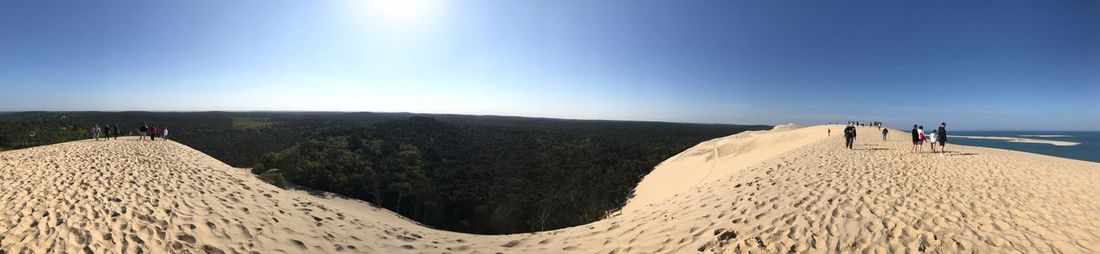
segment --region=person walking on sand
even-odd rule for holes
[[[120,127],[116,124],[114,125],[113,126],[113,131],[114,131],[113,135],[115,140],[117,140],[118,136],[122,135]]]
[[[144,124],[137,130],[139,130],[138,137],[139,135],[139,140],[144,140],[146,133],[149,129],[147,125],[148,124]]]
[[[941,157],[945,151],[944,148],[947,142],[946,122],[941,122],[941,124],[938,128],[938,137],[937,135],[938,142],[940,146],[940,149]]]
[[[99,140],[99,137],[101,130],[97,123],[93,128],[92,130],[92,134],[93,138],[97,141]]]
[[[937,152],[936,151],[937,135],[938,130],[933,130],[929,137],[927,138],[931,141],[930,148],[933,153]]]
[[[884,128],[882,128],[882,137],[884,142],[887,141],[887,135],[889,131],[888,129]]]
[[[154,125],[153,125],[150,130],[149,136],[151,141],[155,141],[155,140],[157,133],[158,130],[156,126]]]
[[[165,129],[161,130],[161,136],[164,141],[167,141],[168,139],[168,130],[167,128],[163,128]]]
[[[849,149],[853,149],[853,146],[854,140],[856,136],[856,129],[854,126],[850,125],[844,129],[844,132],[846,143],[845,147]]]
[[[913,129],[911,131],[913,147],[912,152],[914,152],[919,153],[918,147],[919,143],[919,136],[918,127],[917,125],[913,125]]]
[[[925,133],[923,129],[923,126],[919,126],[918,129],[919,138],[918,143],[919,149],[918,147],[918,152],[922,152],[923,148],[923,144],[926,137]]]
[[[105,125],[103,129],[103,132],[104,140],[110,140],[111,134],[111,126],[109,125]]]
[[[829,129],[827,129],[827,136],[830,137],[831,137],[831,128]]]

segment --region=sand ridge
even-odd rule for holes
[[[748,131],[703,142],[672,157],[655,167],[653,171],[642,179],[636,187],[632,196],[620,212],[628,215],[645,206],[660,202],[672,196],[689,191],[704,182],[725,177],[740,170],[787,151],[830,137],[829,129],[843,129],[836,126],[819,126],[808,128],[801,128],[793,124],[779,125],[768,131]],[[833,134],[842,135],[838,132]]]
[[[855,151],[842,149],[843,139],[838,134],[771,155],[761,161],[704,181],[692,188],[635,210],[589,224],[551,231],[505,235],[474,235],[431,229],[360,201],[274,188],[254,178],[245,170],[232,168],[195,150],[173,142],[113,141],[109,142],[80,141],[0,153],[0,251],[16,253],[76,252],[115,253],[495,253],[695,253],[702,252],[744,253],[918,252],[1100,252],[1100,171],[1100,164],[1004,150],[949,145],[947,155],[909,154],[908,132],[892,131],[890,142],[883,142],[874,128],[861,128]],[[681,155],[706,157],[718,153],[713,150]],[[697,167],[713,165],[701,159]],[[109,151],[117,156],[101,157]]]

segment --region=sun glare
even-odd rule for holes
[[[370,19],[374,25],[390,28],[405,29],[422,26],[426,25],[437,19],[441,8],[445,1],[441,0],[366,0],[364,8],[367,9],[365,14],[370,16]]]

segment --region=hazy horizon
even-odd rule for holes
[[[100,2],[15,1],[0,3],[0,111],[186,111],[397,112],[510,116],[575,119],[778,125],[790,122],[805,125],[851,120],[882,120],[892,127],[947,122],[955,130],[1100,130],[1100,14],[1100,2],[1007,1],[990,3],[939,1],[912,3],[861,1],[799,3],[764,1],[725,2],[629,1],[577,1],[523,2],[402,0],[304,2],[296,1],[145,1],[115,0]]]

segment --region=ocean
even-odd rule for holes
[[[987,147],[1020,151],[1073,159],[1100,162],[1100,131],[954,131],[948,130],[949,136],[949,144],[956,144]],[[1021,138],[1080,143],[1072,146],[1058,146],[1050,144],[1009,142],[1005,139],[978,139],[954,137],[956,135],[984,137]]]

